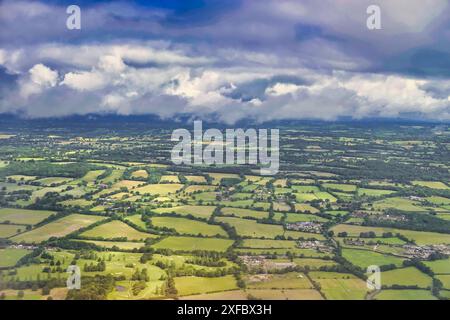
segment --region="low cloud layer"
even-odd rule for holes
[[[259,121],[306,118],[332,120],[344,117],[359,119],[370,117],[404,117],[421,119],[450,120],[450,35],[448,31],[450,9],[447,0],[378,1],[382,10],[382,30],[369,31],[366,27],[368,1],[304,1],[231,1],[225,6],[216,1],[206,1],[195,7],[184,6],[176,1],[162,7],[155,4],[140,5],[129,2],[107,2],[86,1],[82,6],[82,30],[68,30],[65,26],[65,4],[48,4],[36,1],[4,1],[0,3],[0,112],[16,113],[28,117],[45,117],[92,113],[153,114],[168,118],[183,114],[230,123],[249,118]]]

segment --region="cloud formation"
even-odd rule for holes
[[[225,6],[216,1],[201,1],[192,7],[177,1],[148,3],[84,1],[82,6],[82,30],[66,30],[65,2],[13,1],[7,0],[0,3],[0,94],[0,112],[12,112],[31,117],[44,117],[94,113],[153,114],[168,118],[183,114],[231,123],[248,118],[258,121],[307,118],[333,120],[342,117],[362,118],[373,117],[413,117],[421,119],[450,120],[450,35],[448,31],[450,6],[446,0],[378,0],[382,11],[382,30],[369,31],[366,27],[366,9],[371,1],[359,0],[307,0],[231,1]]]

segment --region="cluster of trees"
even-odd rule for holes
[[[115,279],[110,275],[104,276],[97,275],[94,277],[82,277],[81,281],[82,285],[80,289],[69,290],[67,295],[66,300],[106,300],[107,296],[114,288],[115,283]]]
[[[419,231],[425,231],[443,233],[450,234],[450,221],[439,218],[433,215],[421,213],[408,212],[408,214],[406,215],[400,211],[393,209],[389,209],[385,212],[393,217],[398,216],[405,217],[405,219],[397,219],[395,220],[379,219],[376,217],[369,217],[364,219],[363,225],[368,226],[391,227],[389,228],[405,229]]]
[[[168,277],[167,282],[165,289],[165,295],[168,297],[174,298],[177,296],[178,292],[175,286],[175,282],[172,276]]]
[[[145,282],[149,281],[149,277],[147,273],[147,269],[145,268],[144,267],[141,271],[137,268],[133,274],[131,279],[135,281],[145,281]]]
[[[135,282],[132,286],[132,292],[134,296],[136,296],[142,291],[147,288],[146,282],[144,281],[137,281],[139,282]]]
[[[102,272],[106,270],[106,263],[103,261],[101,261],[96,264],[95,265],[92,261],[89,265],[87,264],[84,265],[83,270],[85,272]]]
[[[92,164],[82,162],[80,163],[54,164],[47,161],[28,161],[24,162],[18,161],[11,161],[9,165],[3,168],[0,168],[0,176],[17,175],[19,174],[33,176],[56,177],[67,177],[80,178],[87,174],[89,171],[103,169],[103,167],[96,166]]]
[[[220,255],[212,252],[212,253],[207,254],[202,256],[196,256],[186,260],[185,262],[190,264],[194,264],[203,266],[212,267],[224,267],[227,265],[225,261],[221,259]]]

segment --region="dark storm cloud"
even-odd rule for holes
[[[5,0],[0,3],[0,90],[1,94],[0,107],[2,112],[14,111],[33,116],[47,116],[97,112],[138,113],[153,113],[168,117],[183,113],[206,117],[213,115],[226,122],[232,122],[247,117],[263,120],[286,118],[310,118],[333,119],[343,116],[357,118],[375,116],[399,117],[403,115],[418,114],[425,118],[449,119],[450,88],[447,84],[450,72],[450,7],[447,0],[378,0],[382,13],[382,30],[368,30],[366,26],[368,0],[314,0],[222,1],[216,0],[174,1],[79,1],[82,11],[82,30],[68,30],[65,24],[67,16],[65,10],[70,1],[20,1]]]

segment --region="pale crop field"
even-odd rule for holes
[[[428,187],[428,188],[444,190],[450,189],[447,185],[442,182],[436,181],[419,181],[415,180],[417,181],[412,181],[412,184],[419,186]]]
[[[92,229],[88,230],[81,234],[82,237],[91,237],[95,238],[100,237],[106,239],[110,239],[126,237],[129,240],[144,240],[147,238],[155,238],[158,236],[153,234],[141,232],[131,227],[125,223],[117,220],[116,220],[100,225]]]
[[[0,208],[0,222],[4,223],[4,222],[8,221],[15,224],[19,224],[34,225],[38,223],[47,218],[56,212],[52,211],[38,210],[33,210],[10,208]]]
[[[173,194],[177,191],[181,189],[184,185],[175,183],[171,184],[151,184],[140,187],[134,190],[143,194],[147,193],[155,195],[158,194],[164,196],[169,194]]]
[[[311,289],[313,288],[312,284],[309,280],[304,274],[300,273],[292,272],[281,274],[280,275],[274,274],[254,275],[250,275],[245,278],[247,288],[252,289]]]
[[[67,235],[82,228],[86,227],[94,223],[104,219],[104,217],[91,215],[72,214],[32,230],[19,235],[12,238],[12,240],[16,242],[37,243],[47,240],[51,237],[62,237]]]

